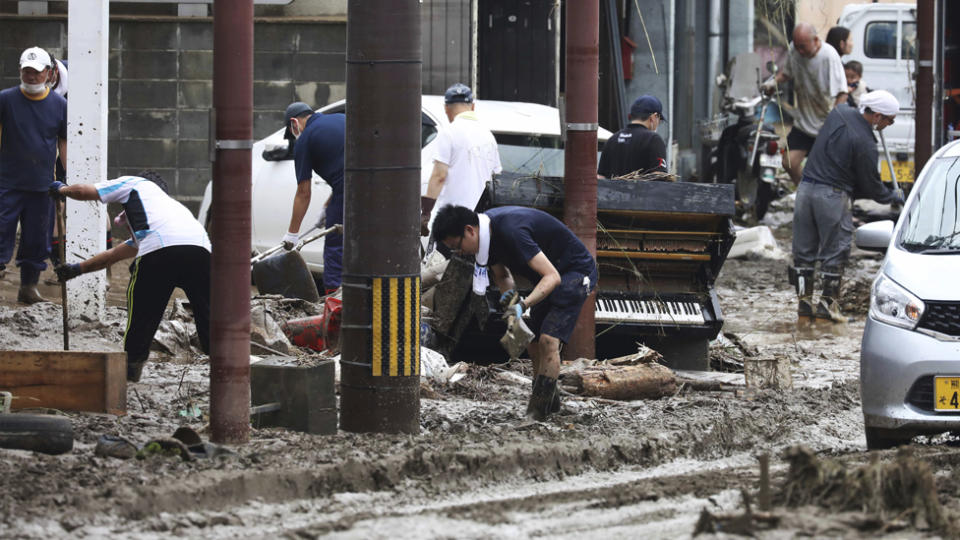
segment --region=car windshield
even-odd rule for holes
[[[535,176],[545,176],[562,177],[564,173],[564,156],[563,143],[558,136],[504,134],[496,133],[495,137],[498,143],[501,164],[504,172]]]
[[[938,158],[933,164],[906,214],[900,240],[902,247],[908,251],[927,253],[948,253],[960,251],[960,215],[957,210],[960,205],[960,157]]]

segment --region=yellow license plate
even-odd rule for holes
[[[914,161],[893,161],[893,166],[897,179],[896,177],[898,183],[914,183]],[[890,172],[886,160],[881,160],[880,168],[881,166],[881,177],[883,181],[887,182],[891,181]]]
[[[936,411],[955,411],[960,410],[960,377],[934,377],[934,406]]]

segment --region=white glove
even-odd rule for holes
[[[321,230],[326,228],[325,222],[326,214],[326,206],[322,206],[316,222],[316,228]]]
[[[762,83],[761,87],[764,93],[771,94],[775,91],[777,86],[775,78],[771,78]]]
[[[292,250],[299,240],[299,235],[296,233],[286,232],[282,239],[283,249],[288,250],[286,251]]]

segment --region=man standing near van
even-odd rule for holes
[[[833,47],[824,45],[816,34],[816,30],[810,23],[798,23],[793,32],[793,43],[784,66],[764,87],[767,92],[772,93],[778,85],[793,79],[797,104],[793,126],[787,138],[788,152],[787,171],[795,185],[802,179],[803,160],[811,150],[815,140],[827,116],[835,106],[847,100],[847,82],[840,56]]]
[[[856,198],[870,198],[881,204],[903,201],[903,191],[887,189],[882,183],[877,165],[879,158],[873,130],[880,131],[893,124],[900,105],[895,97],[887,91],[877,90],[862,96],[859,110],[842,103],[830,112],[811,151],[802,181],[798,187],[794,211],[793,266],[789,270],[791,283],[796,286],[798,298],[798,319],[814,317],[835,322],[847,322],[839,307],[843,268],[849,257],[853,229],[851,203]],[[813,288],[815,265],[819,261],[822,292],[814,310],[813,305]]]
[[[629,116],[630,123],[611,137],[604,146],[598,165],[598,177],[613,178],[637,172],[643,173],[653,171],[667,172],[665,159],[666,153],[665,143],[656,132],[661,122],[666,120],[662,113],[662,105],[659,99],[650,95],[643,95],[636,99],[632,105]]]
[[[439,132],[435,145],[436,152],[426,194],[421,199],[421,236],[429,236],[429,226],[433,209],[449,204],[475,209],[489,180],[502,170],[497,142],[489,129],[480,122],[475,112],[474,96],[470,88],[460,82],[447,88],[444,97],[445,113],[450,123],[448,128]]]

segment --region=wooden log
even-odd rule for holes
[[[50,408],[62,410],[100,412],[121,415],[126,414],[126,354],[122,352],[42,351],[0,351],[0,391],[10,391],[14,397],[11,409],[40,408]]]
[[[658,363],[618,366],[593,366],[564,374],[564,385],[576,387],[579,393],[586,396],[593,396],[616,400],[655,399],[675,394],[677,390],[677,380],[671,369],[659,364]]]

